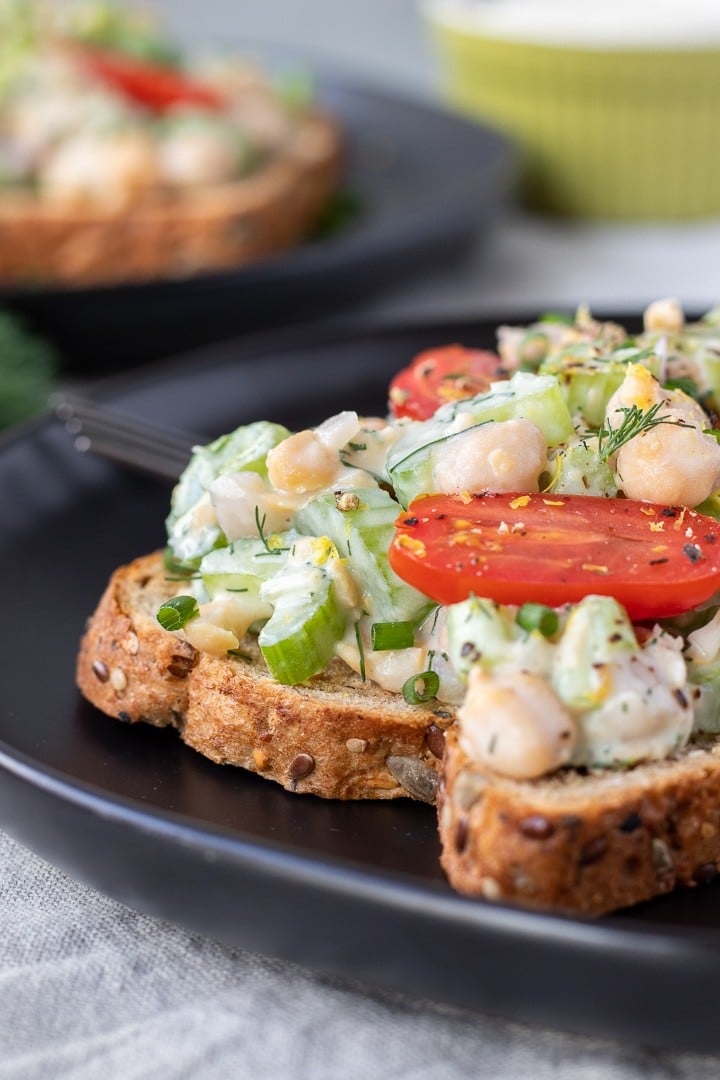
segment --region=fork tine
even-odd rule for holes
[[[194,439],[188,434],[173,429],[161,428],[74,393],[65,393],[55,397],[52,403],[56,416],[63,421],[70,434],[74,435],[76,448],[84,452],[92,452],[163,478],[176,479],[187,464],[193,447],[201,439]]]

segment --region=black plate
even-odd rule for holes
[[[452,893],[440,872],[433,810],[410,802],[342,804],[295,796],[240,770],[214,765],[182,745],[174,732],[121,724],[101,715],[81,700],[73,685],[74,655],[84,622],[114,566],[162,543],[168,486],[75,453],[65,432],[49,421],[15,435],[0,449],[3,669],[0,715],[0,822],[8,831],[84,881],[146,912],[158,914],[248,948],[412,993],[536,1022],[652,1043],[720,1050],[715,991],[720,967],[720,888],[712,886],[676,895],[594,923],[528,913],[466,900]],[[491,345],[490,327],[455,323],[410,330],[365,332],[336,341],[328,331],[266,343],[225,345],[152,370],[134,381],[116,379],[104,395],[132,413],[215,435],[239,422],[266,417],[300,427],[343,407],[382,411],[387,378],[418,349],[449,340]]]
[[[0,288],[0,302],[23,314],[35,328],[50,337],[61,350],[66,366],[98,373],[227,338],[232,334],[281,326],[327,313],[431,268],[464,250],[508,196],[515,158],[507,141],[495,132],[435,108],[364,87],[335,76],[318,77],[318,100],[342,122],[349,150],[344,187],[358,199],[357,218],[334,236],[307,244],[284,255],[235,271],[202,274],[169,282],[73,289],[45,288]]]

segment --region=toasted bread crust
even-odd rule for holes
[[[173,725],[187,744],[218,763],[238,765],[280,783],[285,789],[337,799],[389,799],[406,796],[432,800],[444,732],[455,715],[451,707],[436,702],[418,706],[407,705],[402,697],[365,682],[338,659],[324,673],[297,688],[281,685],[270,676],[254,640],[241,645],[251,659],[219,658],[199,652],[181,637],[163,630],[154,616],[163,601],[177,592],[177,582],[168,582],[160,553],[153,553],[115,571],[82,639],[76,670],[79,689],[101,711],[127,722],[145,721],[158,726]]]
[[[300,121],[287,145],[257,172],[236,182],[184,192],[158,192],[130,204],[107,208],[90,203],[68,205],[43,199],[32,193],[4,191],[0,199],[0,282],[54,283],[72,285],[88,285],[149,280],[236,267],[293,246],[305,236],[338,183],[342,164],[342,137],[334,121],[316,112]]]
[[[438,790],[439,829],[442,845],[442,864],[453,887],[468,896],[507,901],[541,909],[596,915],[628,906],[673,890],[676,886],[703,884],[716,876],[720,862],[720,746],[715,739],[693,745],[676,758],[637,766],[624,772],[612,770],[588,774],[569,769],[548,780],[516,782],[487,775],[466,757],[455,729],[446,736],[443,773]]]

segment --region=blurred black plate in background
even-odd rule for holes
[[[614,917],[591,922],[529,913],[460,898],[443,881],[433,809],[403,800],[387,803],[341,803],[288,794],[278,786],[233,768],[216,766],[184,746],[174,732],[125,725],[101,715],[80,698],[73,679],[77,641],[113,567],[163,543],[169,486],[76,453],[60,425],[45,421],[6,439],[0,448],[0,488],[4,495],[0,540],[3,579],[2,693],[0,702],[0,826],[79,878],[135,907],[251,949],[390,988],[525,1020],[652,1044],[720,1051],[716,996],[720,963],[720,884],[681,891]],[[271,341],[231,343],[106,384],[102,396],[137,416],[215,435],[239,423],[265,417],[297,428],[345,407],[370,413],[384,410],[387,379],[418,350],[453,340],[488,348],[493,342],[491,326],[455,322],[418,328],[368,331],[336,338],[331,330],[295,330]]]
[[[514,154],[506,140],[493,131],[438,109],[332,77],[317,77],[317,99],[342,123],[349,152],[344,188],[358,204],[357,216],[336,234],[307,243],[286,254],[233,271],[201,274],[182,279],[91,288],[0,288],[0,303],[25,316],[33,328],[48,336],[60,350],[66,368],[101,374],[116,367],[127,367],[234,335],[319,317],[417,274],[432,272],[441,262],[464,252],[507,197],[514,171]]]

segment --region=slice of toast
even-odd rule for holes
[[[710,738],[691,744],[673,758],[642,764],[626,770],[562,770],[549,778],[518,782],[487,774],[467,757],[455,728],[447,734],[443,772],[438,789],[438,808],[443,867],[453,887],[466,895],[559,911],[596,915],[628,906],[673,890],[676,886],[702,884],[717,876],[720,859],[720,741]]]
[[[107,207],[91,202],[70,205],[42,198],[33,191],[4,189],[0,195],[0,283],[20,282],[89,285],[168,278],[240,266],[294,246],[308,234],[341,179],[343,151],[342,137],[337,123],[317,111],[300,119],[286,145],[255,172],[236,181],[184,191],[159,190],[120,207]]]
[[[160,552],[137,559],[114,573],[82,639],[77,668],[77,684],[84,695],[102,711],[125,722],[145,721],[158,726],[173,725],[187,744],[218,763],[238,765],[282,784],[286,789],[336,799],[389,799],[406,796],[433,802],[445,731],[454,718],[454,708],[436,701],[423,705],[408,705],[401,695],[387,692],[356,674],[340,660],[334,660],[324,673],[299,686],[282,686],[270,676],[256,642],[250,636],[240,646],[249,659],[232,656],[220,658],[201,652],[157,623],[156,612],[163,602],[178,591],[177,581],[169,581]]]

